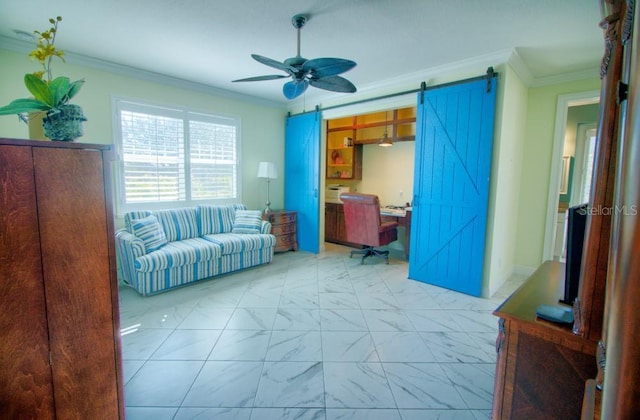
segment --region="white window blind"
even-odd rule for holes
[[[146,208],[167,207],[173,205],[191,205],[200,200],[228,202],[238,202],[238,181],[239,119],[210,115],[117,100],[116,104],[120,134],[118,144],[120,164],[119,200],[123,211]]]

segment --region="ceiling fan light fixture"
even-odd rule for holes
[[[330,57],[311,59],[306,59],[300,55],[300,32],[309,19],[310,15],[298,14],[292,17],[292,25],[297,31],[297,53],[295,57],[291,57],[281,62],[256,54],[251,55],[253,59],[265,65],[285,72],[288,75],[272,75],[258,76],[234,80],[231,82],[246,82],[263,81],[291,77],[292,81],[286,83],[283,88],[284,96],[288,99],[294,99],[303,93],[309,85],[321,89],[336,92],[353,93],[358,89],[348,80],[338,75],[350,70],[357,65],[351,60]]]

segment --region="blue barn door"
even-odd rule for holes
[[[480,296],[482,288],[490,172],[491,168],[496,89],[496,76],[437,88],[419,93],[417,110],[413,205],[409,271],[409,278],[476,296]]]
[[[285,209],[297,211],[297,236],[299,250],[315,253],[319,253],[319,198],[320,176],[320,112],[309,113],[288,117],[286,122],[285,139]]]

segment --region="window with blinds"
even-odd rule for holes
[[[115,100],[120,131],[118,141],[119,167],[119,201],[123,210],[162,208],[195,205],[197,201],[238,202],[238,191],[239,119],[191,112],[186,110],[159,107],[120,100]]]

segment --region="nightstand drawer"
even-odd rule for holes
[[[276,236],[278,236],[296,232],[296,227],[295,223],[289,223],[287,224],[282,224],[280,225],[272,224],[272,228],[271,233]]]
[[[277,225],[295,223],[296,221],[296,212],[285,212],[281,213],[271,213],[267,215],[267,220],[273,225]]]
[[[290,250],[297,251],[297,243],[296,232],[284,235],[277,236],[277,240],[275,248],[275,252],[289,251]]]

